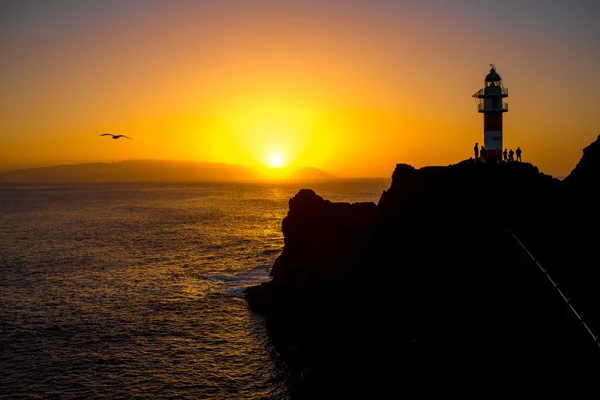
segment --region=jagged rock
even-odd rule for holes
[[[585,197],[591,197],[594,201],[598,200],[599,196],[596,183],[600,182],[600,134],[596,141],[584,148],[582,157],[576,166],[567,177],[563,180],[566,190],[571,194],[580,198]]]
[[[284,250],[276,260],[270,274],[273,278],[271,282],[264,283],[258,288],[250,288],[246,294],[250,305],[253,309],[268,312],[269,304],[267,299],[271,298],[278,306],[295,302],[310,295],[311,290],[316,291],[325,285],[333,285],[349,278],[363,265],[368,254],[372,241],[377,209],[375,203],[334,203],[319,196],[311,189],[301,189],[289,202],[289,211],[282,223],[282,231],[284,235]]]
[[[580,201],[597,192],[600,139],[585,149],[580,163],[563,182],[542,173],[531,163],[479,164],[466,160],[453,165],[416,168],[399,163],[393,173],[391,187],[382,193],[378,203],[333,203],[304,188],[290,200],[289,211],[282,224],[285,245],[271,272],[272,281],[246,290],[249,307],[265,314],[281,343],[290,344],[284,338],[293,337],[293,345],[314,356],[311,365],[322,364],[321,354],[337,351],[338,367],[349,359],[342,349],[350,346],[363,363],[378,362],[383,353],[409,364],[426,356],[438,361],[449,355],[480,362],[510,357],[556,365],[559,355],[574,354],[578,333],[556,316],[566,313],[556,302],[547,302],[534,261],[524,262],[525,251],[517,252],[517,245],[510,232],[516,233],[545,268],[560,278],[571,291],[572,304],[580,304],[588,316],[600,315],[600,295],[596,294],[600,273],[592,263],[583,268],[583,256],[596,260],[594,250],[600,236],[597,228],[588,233],[585,221],[597,221],[597,204]],[[355,315],[361,315],[361,326],[354,324]],[[569,264],[568,259],[576,259],[580,267]],[[545,357],[550,346],[553,357]],[[480,360],[482,350],[486,355],[486,360]],[[598,321],[589,323],[599,329]],[[582,256],[573,258],[572,251]]]

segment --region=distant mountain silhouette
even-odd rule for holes
[[[44,183],[48,184],[65,183],[99,183],[122,182],[187,182],[196,181],[200,182],[233,181],[255,181],[267,179],[268,175],[257,169],[249,166],[236,164],[162,160],[129,160],[120,162],[106,163],[86,163],[14,170],[0,173],[0,183]],[[305,167],[287,172],[286,178],[290,179],[305,180],[330,179],[335,177],[318,169],[310,167]]]
[[[337,179],[337,177],[331,174],[316,168],[303,166],[304,167],[294,168],[288,167],[274,170],[265,168],[263,171],[265,175],[273,179],[280,179],[288,181],[303,181],[307,182]]]
[[[296,169],[292,175],[293,178],[299,180],[321,180],[333,179],[337,178],[333,175],[316,168],[312,167],[303,167],[303,168]]]

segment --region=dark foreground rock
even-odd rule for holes
[[[583,157],[570,176],[562,182],[542,173],[530,163],[476,164],[471,160],[444,167],[415,168],[399,163],[392,175],[391,187],[382,194],[378,203],[331,203],[306,188],[290,200],[289,212],[282,225],[286,246],[271,270],[272,280],[245,291],[250,308],[265,315],[276,348],[283,355],[295,376],[302,380],[301,390],[309,399],[326,392],[388,390],[390,385],[414,385],[425,377],[477,377],[482,383],[522,386],[518,373],[536,370],[569,374],[584,360],[599,360],[599,349],[546,280],[540,265],[555,279],[591,328],[600,333],[600,270],[595,250],[599,237],[598,189],[600,146],[599,140],[585,149]],[[519,247],[512,234],[520,238],[530,253]],[[507,367],[516,375],[506,383]]]

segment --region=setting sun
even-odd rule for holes
[[[282,156],[278,154],[272,154],[269,158],[269,166],[272,168],[279,168],[283,167],[284,163]]]
[[[398,162],[420,167],[452,164],[471,156],[474,143],[483,141],[484,121],[470,96],[483,85],[491,63],[497,63],[504,84],[511,90],[510,111],[504,117],[505,148],[524,149],[524,158],[546,174],[565,177],[577,165],[582,149],[597,138],[599,122],[595,99],[600,83],[592,79],[600,62],[597,39],[600,33],[593,2],[561,2],[538,13],[520,3],[503,4],[503,18],[488,19],[497,3],[489,1],[434,2],[371,0],[321,2],[293,0],[278,2],[260,0],[156,2],[118,2],[53,0],[51,9],[40,2],[11,2],[10,12],[0,12],[0,48],[6,50],[0,75],[1,99],[4,111],[0,135],[0,172],[55,165],[149,159],[235,164],[257,167],[277,176],[300,166],[314,167],[341,177],[389,177]],[[501,31],[502,43],[490,50],[486,36],[472,33]],[[440,84],[440,65],[443,65],[444,107],[433,106]],[[135,140],[97,140],[102,132],[119,132]],[[546,97],[561,104],[557,112],[547,113]]]

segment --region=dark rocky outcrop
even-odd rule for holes
[[[305,302],[306,296],[321,289],[327,290],[358,274],[361,266],[365,264],[371,247],[377,210],[375,203],[333,203],[323,198],[310,189],[302,189],[289,202],[289,211],[282,223],[282,229],[284,236],[284,250],[275,262],[270,272],[273,279],[257,287],[248,289],[247,294],[252,308],[270,315],[274,313],[286,313],[293,302]]]
[[[562,283],[574,306],[590,317],[586,322],[600,333],[600,298],[597,288],[600,279],[594,245],[598,243],[598,166],[600,162],[600,139],[585,149],[580,163],[563,182],[545,174],[529,163],[477,164],[470,160],[443,167],[414,168],[405,164],[397,164],[390,188],[383,192],[378,203],[355,204],[331,203],[306,188],[290,200],[289,212],[282,225],[286,246],[271,270],[272,281],[246,290],[249,307],[266,315],[277,348],[303,373],[309,370],[315,385],[336,378],[381,380],[384,376],[402,371],[402,382],[408,384],[425,373],[433,377],[432,362],[445,374],[452,374],[457,359],[469,366],[461,372],[493,374],[510,362],[513,370],[545,367],[565,371],[563,362],[596,352],[593,342],[584,344],[578,328],[565,319],[566,308],[548,288],[544,289],[543,273],[519,247],[511,233],[515,233],[550,274]],[[394,368],[377,368],[392,359]]]
[[[600,336],[600,291],[597,287],[600,283],[600,266],[597,248],[600,242],[600,194],[599,190],[600,178],[600,135],[597,140],[584,149],[582,157],[569,176],[564,179],[559,192],[555,194],[549,207],[526,228],[531,234],[525,237],[542,265],[549,270],[560,285],[569,296],[579,312],[586,317],[586,321],[593,329],[596,334]]]
[[[600,134],[596,141],[583,149],[583,156],[577,165],[572,171],[564,180],[565,186],[569,192],[578,197],[585,196],[592,196],[598,199],[598,193],[597,189],[594,185],[590,185],[590,182],[600,182]]]

